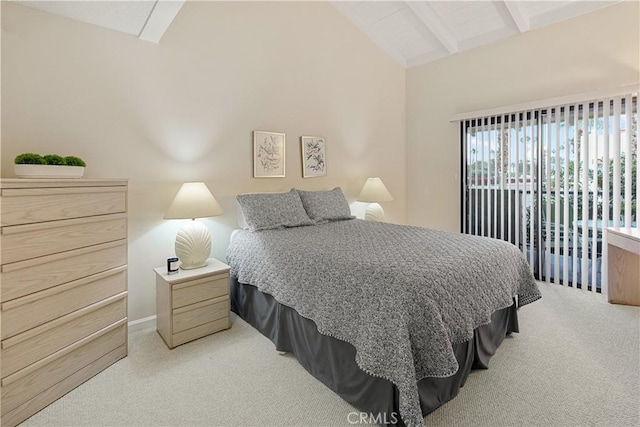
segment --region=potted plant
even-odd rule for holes
[[[22,153],[15,158],[14,163],[14,171],[16,175],[21,178],[82,178],[86,164],[82,159],[74,156],[63,157],[56,154],[48,154],[44,156],[33,153]]]

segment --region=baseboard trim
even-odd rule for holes
[[[131,333],[147,329],[155,329],[156,325],[156,314],[148,317],[128,322],[128,332]]]

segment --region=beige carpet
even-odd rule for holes
[[[23,426],[129,426],[261,425],[348,426],[348,414],[356,410],[308,374],[291,355],[278,354],[271,342],[234,315],[232,329],[184,345],[169,351],[154,330],[139,331],[130,336],[129,356],[27,420]],[[640,426],[640,308],[611,305],[602,296],[542,283],[543,299],[519,310],[521,333],[506,339],[492,360],[489,370],[473,372],[458,397],[425,418],[426,425],[434,426]]]

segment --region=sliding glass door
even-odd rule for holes
[[[463,151],[462,232],[506,240],[520,248],[538,279],[600,292],[606,284],[606,266],[601,262],[606,255],[603,228],[610,226],[638,226],[638,191],[637,96],[629,94],[625,96],[491,116],[461,121],[461,140]]]

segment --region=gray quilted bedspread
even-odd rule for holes
[[[405,226],[354,219],[310,226],[254,232],[240,231],[233,238],[227,253],[232,275],[242,283],[253,285],[315,322],[320,333],[348,342],[356,348],[356,361],[359,367],[369,374],[389,380],[398,387],[400,416],[408,426],[423,425],[416,382],[425,377],[445,377],[453,375],[459,368],[451,346],[471,339],[475,328],[489,322],[494,311],[510,306],[517,294],[519,307],[541,298],[537,285],[521,252],[512,244],[493,239]]]

